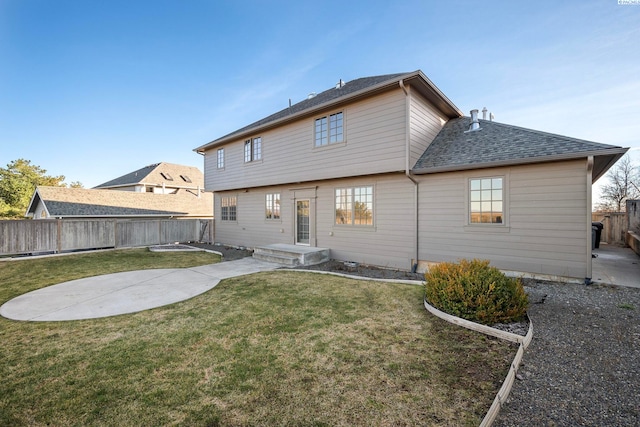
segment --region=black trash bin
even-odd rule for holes
[[[597,248],[599,248],[600,244],[602,231],[603,227],[603,223],[601,222],[592,222],[592,228],[595,232],[595,235],[594,244],[592,244],[592,247]]]

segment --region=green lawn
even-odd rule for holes
[[[310,273],[275,271],[222,281],[216,288],[191,300],[135,314],[100,319],[68,322],[15,322],[0,317],[0,425],[72,425],[325,426],[477,425],[484,416],[505,376],[516,347],[454,326],[429,315],[422,305],[423,287],[349,279]],[[164,268],[217,262],[218,258],[206,253],[153,253],[141,250],[128,250],[14,262],[0,262],[0,304],[26,291],[85,276],[140,268]]]

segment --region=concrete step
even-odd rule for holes
[[[289,256],[280,254],[268,253],[262,253],[254,251],[253,258],[264,261],[269,262],[277,263],[289,266],[296,266],[301,265],[297,256]]]
[[[283,244],[273,244],[254,248],[254,257],[262,260],[281,263],[282,264],[291,266],[302,265],[312,265],[330,260],[330,249]]]

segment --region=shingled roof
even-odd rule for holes
[[[413,173],[423,174],[521,164],[561,160],[594,156],[595,160],[593,174],[594,181],[599,177],[626,152],[626,148],[598,143],[540,131],[479,119],[480,130],[468,131],[473,120],[468,116],[448,121],[414,166]]]
[[[168,187],[184,187],[191,188],[204,187],[204,177],[202,172],[196,167],[175,164],[164,162],[149,165],[99,185],[93,188],[114,188],[126,186],[140,185],[161,186],[164,184]],[[181,178],[185,176],[188,180]]]
[[[201,193],[199,198],[196,193],[188,190],[180,190],[174,194],[159,194],[101,189],[90,189],[38,186],[26,214],[34,214],[38,205],[41,200],[50,217],[62,218],[67,217],[150,217],[210,217],[212,213],[213,200],[212,193]]]
[[[285,117],[290,116],[348,95],[371,87],[383,82],[396,79],[407,73],[398,73],[361,78],[348,82],[344,82],[344,86],[329,89],[317,94],[311,94],[308,98],[280,111],[246,126],[218,139],[225,139],[230,136],[235,134],[239,134],[249,130],[257,128],[261,126]]]
[[[313,94],[308,98],[219,138],[197,148],[193,151],[201,152],[214,146],[245,135],[252,132],[257,132],[269,127],[282,124],[290,120],[294,120],[341,103],[367,96],[394,87],[399,88],[398,84],[401,80],[408,85],[412,85],[435,105],[439,107],[448,117],[458,117],[462,115],[460,110],[418,69],[414,72],[380,75],[360,78],[346,82],[340,81],[333,87],[317,94]]]

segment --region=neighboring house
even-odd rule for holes
[[[216,242],[251,247],[280,243],[329,248],[332,258],[395,268],[423,270],[431,263],[469,258],[489,259],[496,268],[539,275],[591,279],[591,184],[605,173],[628,149],[476,119],[467,117],[420,71],[364,78],[343,83],[261,120],[195,149],[205,156],[205,188],[215,193]]]
[[[180,189],[188,189],[196,191],[204,188],[204,178],[202,173],[198,168],[162,162],[161,163],[153,164],[127,174],[99,185],[93,188],[100,189],[108,189],[126,191],[157,193],[165,194],[174,193]]]
[[[201,192],[199,194],[190,190],[181,190],[173,194],[137,193],[128,191],[106,190],[39,186],[35,191],[27,211],[27,216],[36,219],[46,219],[50,218],[65,219],[85,219],[106,218],[129,219],[164,218],[212,218],[213,194]]]
[[[162,162],[150,165],[97,186],[92,189],[84,189],[57,187],[37,187],[25,216],[36,219],[57,218],[212,218],[213,194],[204,192],[204,176],[198,168]]]

